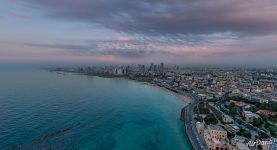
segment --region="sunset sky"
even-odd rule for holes
[[[277,65],[277,0],[1,0],[0,11],[0,62],[75,62],[104,63],[143,63],[160,62],[182,64],[221,64],[267,65]]]

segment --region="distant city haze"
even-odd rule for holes
[[[277,65],[277,1],[271,0],[208,0],[164,0],[154,1],[141,0],[137,1],[123,0],[77,0],[2,0],[0,7],[0,66],[20,66],[35,64],[51,65],[60,64],[92,64],[96,65],[105,64],[146,64],[163,62],[167,64],[195,65],[240,66],[260,67]]]

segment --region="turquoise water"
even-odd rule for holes
[[[68,74],[61,74],[39,70],[2,70],[0,73],[0,149],[63,149],[128,150],[169,150],[192,149],[185,134],[183,124],[179,119],[180,110],[186,104],[173,95],[167,93],[156,88],[130,81],[119,79],[110,79],[80,75]]]

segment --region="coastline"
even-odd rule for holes
[[[110,140],[118,142],[113,147],[123,148],[127,147],[127,149],[136,148],[157,148],[187,149],[191,149],[191,145],[183,130],[183,122],[179,121],[179,108],[186,104],[178,98],[158,90],[147,86],[142,83],[138,84],[134,82],[127,82],[120,79],[103,79],[91,77],[73,73],[63,74],[50,73],[43,70],[35,70],[27,74],[33,74],[23,81],[24,87],[28,87],[29,83],[35,79],[40,81],[41,77],[47,77],[43,81],[47,89],[55,88],[54,91],[63,92],[56,95],[49,95],[49,92],[43,92],[44,88],[35,88],[40,82],[31,88],[42,92],[37,92],[42,98],[38,104],[44,106],[42,111],[49,112],[54,109],[52,103],[46,104],[45,101],[52,99],[55,104],[63,106],[63,110],[57,109],[57,113],[45,113],[52,118],[64,119],[62,124],[58,124],[51,130],[44,130],[50,125],[46,124],[48,116],[39,118],[38,123],[43,127],[39,136],[34,138],[33,134],[24,139],[23,136],[23,142],[13,141],[12,137],[7,140],[11,140],[11,144],[4,143],[0,147],[7,145],[7,149],[12,148],[18,148],[46,147],[43,143],[50,141],[51,148],[60,146],[57,138],[61,137],[74,136],[74,140],[65,143],[64,148],[72,148],[74,144],[78,148],[92,148],[87,146],[88,144],[96,147],[97,144],[102,144],[95,149],[104,147],[105,149]],[[20,115],[20,119],[28,118],[28,114],[22,113],[16,113]],[[98,98],[104,94],[101,92],[107,90],[107,86],[111,92],[104,92],[105,96]],[[97,126],[101,125],[99,129],[87,128],[91,126]],[[21,128],[19,124],[15,129],[21,131]],[[20,89],[21,86],[11,86]],[[21,77],[17,72],[13,72],[18,76]],[[123,93],[123,98],[122,96],[116,92]],[[32,100],[37,102],[36,97]],[[150,145],[144,146],[150,142],[151,141]],[[11,76],[7,72],[6,76]],[[142,97],[140,93],[145,93]],[[27,94],[26,99],[30,98]],[[27,120],[31,123],[33,120]],[[102,139],[100,143],[98,139]],[[20,101],[21,97],[17,99]],[[30,114],[33,113],[31,109]],[[107,130],[109,132],[107,137]],[[157,145],[155,147],[151,144]],[[66,95],[68,93],[71,95]]]
[[[125,80],[148,86],[151,87],[156,88],[159,90],[166,92],[175,96],[181,100],[181,101],[185,102],[185,106],[181,109],[180,115],[180,119],[183,123],[184,121],[184,133],[188,136],[188,140],[189,140],[191,145],[193,149],[199,149],[200,145],[195,141],[193,136],[192,133],[192,128],[189,126],[190,122],[189,120],[191,119],[188,112],[192,108],[192,104],[196,102],[190,97],[180,93],[176,91],[176,92],[161,86],[147,82],[140,81],[131,79],[126,77],[109,77],[93,75],[101,78],[115,78],[123,80]],[[87,75],[85,74],[79,74],[82,75]]]
[[[193,102],[193,100],[189,97],[179,93],[177,93],[168,89],[164,87],[158,86],[158,85],[147,82],[145,82],[134,80],[124,77],[117,77],[117,78],[130,81],[145,85],[155,88],[159,89],[160,90],[168,93],[173,95],[177,97],[186,103],[186,106]]]
[[[135,82],[141,84],[142,84],[153,87],[154,88],[158,88],[158,89],[173,95],[177,97],[186,103],[186,107],[187,106],[193,102],[193,100],[189,97],[183,94],[178,93],[164,87],[158,86],[158,85],[147,82],[140,81],[131,79],[127,77],[123,77],[109,76],[91,75],[94,76],[95,76],[103,78],[115,78],[119,79],[126,80],[133,82]],[[80,73],[76,73],[81,75],[92,76],[90,75]],[[63,70],[62,72],[64,72]]]
[[[193,135],[193,130],[192,132],[193,127],[190,126],[190,124],[192,119],[191,117],[193,116],[189,116],[190,113],[188,112],[192,111],[193,107],[193,106],[196,102],[192,100],[193,99],[189,97],[179,93],[177,93],[168,89],[164,87],[159,86],[154,84],[152,84],[148,82],[144,82],[128,79],[130,78],[122,78],[120,79],[127,80],[141,84],[149,86],[154,88],[158,88],[158,89],[173,95],[177,97],[181,100],[185,102],[186,104],[181,110],[180,116],[180,120],[184,123],[184,132],[187,136],[190,143],[192,147],[192,149],[197,150],[203,149],[204,147],[198,144],[198,143]]]
[[[145,82],[139,82],[138,80],[138,82],[143,84],[149,86],[160,89],[161,90],[173,95],[181,99],[182,101],[186,102],[187,105],[191,103],[192,101],[192,99],[186,96],[179,93],[174,92],[166,88],[153,84]]]

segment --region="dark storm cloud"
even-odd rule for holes
[[[52,18],[82,21],[100,25],[117,31],[148,34],[174,34],[178,33],[183,34],[203,34],[231,32],[246,35],[253,35],[268,34],[273,32],[276,33],[277,27],[277,0],[135,0],[52,0],[15,0],[25,5],[41,9],[45,11],[47,16]]]

